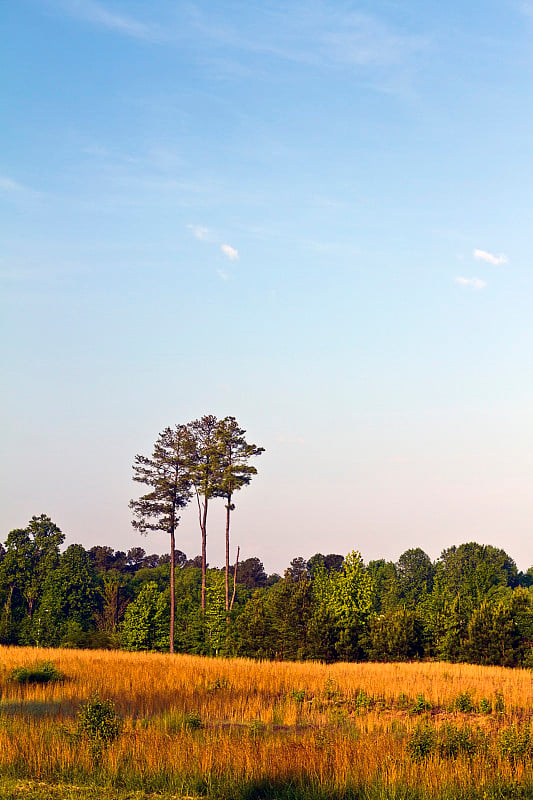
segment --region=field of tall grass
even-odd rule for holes
[[[0,795],[4,797],[49,798],[203,797],[230,800],[273,798],[320,800],[327,798],[395,798],[399,800],[430,798],[533,798],[533,737],[531,730],[533,675],[530,671],[440,663],[360,664],[273,663],[140,653],[0,648]],[[112,701],[122,724],[118,737],[97,747],[79,726],[80,708],[97,697]],[[38,662],[51,662],[64,679],[32,682],[16,669],[25,667],[31,676]]]

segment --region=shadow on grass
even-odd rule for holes
[[[11,717],[17,716],[26,717],[37,717],[39,718],[69,714],[69,709],[66,708],[64,703],[57,701],[43,701],[31,700],[27,701],[23,700],[17,701],[12,701],[0,702],[0,717],[4,716]]]

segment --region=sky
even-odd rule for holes
[[[533,234],[533,2],[498,0],[438,3],[415,0],[331,1],[19,0],[0,4],[3,45],[0,51],[0,265],[3,391],[0,538],[45,512],[66,534],[66,542],[168,552],[165,533],[141,537],[132,528],[128,502],[140,492],[131,475],[135,453],[149,455],[161,429],[209,414],[235,416],[250,441],[265,448],[252,483],[235,496],[231,551],[261,558],[267,571],[282,573],[293,557],[359,550],[364,559],[396,559],[408,548],[421,547],[435,560],[446,547],[471,540],[504,548],[523,570],[533,564]],[[201,550],[196,508],[182,514],[176,545],[191,558]],[[223,507],[213,503],[208,526],[208,561],[223,564]]]

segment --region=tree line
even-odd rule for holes
[[[392,661],[426,659],[533,667],[533,567],[523,573],[503,549],[471,542],[448,548],[433,562],[421,548],[408,549],[396,562],[380,559],[365,563],[356,551],[346,555],[318,553],[309,558],[295,557],[282,575],[267,575],[258,556],[250,558],[220,569],[204,564],[202,554],[189,559],[179,548],[174,556],[174,580],[171,587],[171,555],[148,554],[139,546],[124,552],[100,544],[87,549],[76,543],[62,550],[65,536],[47,515],[34,516],[25,528],[11,531],[0,550],[0,642],[8,644],[170,651],[171,588],[175,598],[173,648],[178,652],[241,657],[323,661],[354,660]],[[226,574],[234,605],[227,609]]]

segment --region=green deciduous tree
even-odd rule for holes
[[[372,608],[373,602],[374,585],[371,577],[365,568],[360,554],[354,550],[346,556],[340,571],[327,572],[323,564],[316,569],[313,580],[313,593],[315,606],[321,607],[320,616],[329,626],[333,620],[337,628],[337,640],[336,647],[338,656],[349,659],[355,657],[358,649],[358,637],[367,620]]]
[[[59,558],[59,549],[64,539],[64,535],[48,516],[42,513],[39,517],[33,516],[26,528],[11,531],[7,537],[5,554],[0,566],[0,587],[4,588],[5,600],[1,625],[2,629],[1,634],[4,639],[9,639],[10,634],[12,613],[27,615],[24,624],[18,622],[19,635],[24,628],[27,632],[24,637],[32,641],[31,627],[35,610],[42,596],[48,576],[57,566]]]
[[[143,534],[148,530],[162,530],[170,535],[170,653],[174,652],[175,606],[175,532],[180,519],[179,512],[189,502],[191,495],[191,460],[194,453],[193,443],[188,426],[178,425],[173,428],[168,427],[163,430],[157,440],[151,457],[136,455],[133,467],[134,473],[133,479],[137,482],[152,487],[150,491],[137,500],[132,500],[129,505],[134,514],[133,526]]]
[[[84,646],[87,640],[87,635],[92,628],[98,605],[97,577],[90,557],[81,544],[72,544],[60,556],[57,568],[49,573],[38,612],[36,626],[43,644],[49,645]]]
[[[159,591],[156,582],[151,581],[144,584],[138,596],[127,608],[122,628],[122,637],[123,647],[127,650],[162,650],[168,647],[168,636],[170,612],[168,598],[168,594]]]
[[[400,557],[396,566],[399,588],[403,604],[414,610],[423,601],[432,590],[435,568],[429,556],[420,548],[413,548],[404,552]]]

